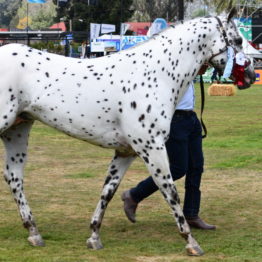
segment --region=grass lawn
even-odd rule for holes
[[[262,86],[254,85],[252,88],[237,92],[235,96],[229,97],[206,96],[205,111],[203,117],[208,130],[208,137],[204,140],[205,166],[205,173],[203,174],[201,216],[210,223],[214,223],[218,227],[216,231],[206,232],[192,229],[192,232],[205,252],[204,256],[197,258],[188,257],[184,249],[185,243],[179,234],[170,209],[158,192],[140,204],[137,213],[138,222],[134,224],[129,223],[124,214],[120,195],[126,189],[135,185],[148,174],[141,160],[137,159],[128,171],[115,196],[109,205],[104,218],[101,234],[104,249],[96,251],[87,249],[85,243],[90,234],[89,223],[98,200],[105,176],[108,164],[113,154],[112,150],[105,150],[71,138],[48,127],[36,122],[31,133],[29,144],[29,156],[24,183],[26,194],[40,231],[46,243],[46,248],[31,247],[26,240],[28,233],[22,226],[15,203],[3,178],[0,183],[0,262],[172,262],[193,261],[214,262],[218,261],[235,262],[262,262],[262,256],[262,104]],[[184,192],[184,178],[176,182],[182,200]],[[199,108],[200,95],[198,85],[196,85],[197,108]],[[0,156],[4,159],[4,147],[0,146]],[[0,167],[3,171],[3,160]]]

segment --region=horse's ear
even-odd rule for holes
[[[234,6],[230,11],[228,16],[227,19],[227,23],[235,16],[237,15],[237,10]]]

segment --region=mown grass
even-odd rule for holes
[[[90,233],[89,221],[97,203],[104,180],[108,164],[113,154],[112,150],[105,150],[71,138],[37,122],[32,129],[29,146],[29,157],[25,173],[25,190],[40,231],[46,242],[46,247],[42,248],[31,247],[26,241],[27,233],[21,224],[17,209],[7,186],[3,179],[0,183],[0,261],[9,262],[172,262],[196,261],[211,262],[219,261],[236,262],[262,261],[262,213],[261,209],[262,191],[262,108],[261,104],[262,86],[253,86],[251,89],[240,91],[233,97],[206,97],[206,108],[203,117],[208,129],[208,137],[204,140],[205,164],[205,172],[203,176],[201,216],[218,227],[216,231],[208,232],[193,230],[193,234],[206,252],[204,256],[199,258],[187,257],[184,249],[185,243],[179,235],[170,210],[158,192],[140,204],[137,213],[138,222],[134,225],[128,222],[122,209],[121,192],[145,178],[148,174],[141,160],[137,159],[128,171],[114,198],[111,202],[105,216],[101,232],[101,236],[105,249],[97,251],[86,249],[85,242]],[[184,180],[182,179],[176,182],[182,200],[184,191]],[[199,107],[199,94],[197,86],[197,106]],[[0,146],[0,155],[3,156],[5,150]],[[3,161],[0,165],[3,170]]]

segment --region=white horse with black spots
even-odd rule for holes
[[[189,255],[202,255],[203,251],[192,235],[179,204],[179,198],[170,173],[165,143],[168,139],[171,119],[174,113],[177,103],[189,84],[196,76],[201,66],[206,62],[218,69],[222,70],[227,62],[227,51],[229,44],[236,52],[241,50],[241,45],[236,27],[231,20],[231,13],[228,18],[224,17],[217,18],[213,17],[196,19],[166,30],[145,43],[113,55],[90,60],[79,60],[39,51],[24,45],[12,44],[0,48],[0,136],[6,149],[4,176],[14,196],[24,225],[29,231],[29,242],[35,246],[43,246],[44,242],[38,230],[23,190],[23,171],[27,156],[28,136],[34,120],[38,120],[71,136],[105,148],[115,148],[115,154],[110,165],[100,198],[91,221],[92,236],[87,240],[87,246],[96,249],[102,248],[99,231],[105,211],[128,167],[137,156],[141,157],[173,212],[180,233],[187,242],[186,248]],[[249,87],[254,81],[254,70],[246,66],[243,88]]]

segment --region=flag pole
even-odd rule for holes
[[[123,32],[123,28],[121,28],[125,25],[122,24],[123,12],[123,0],[121,0],[120,7],[120,46],[119,50],[121,51],[122,49],[122,42]]]
[[[29,5],[27,1],[27,12],[26,10],[27,14],[27,22],[26,26],[27,38],[27,44],[29,47],[29,39],[28,28],[29,24],[28,20],[29,10]]]

